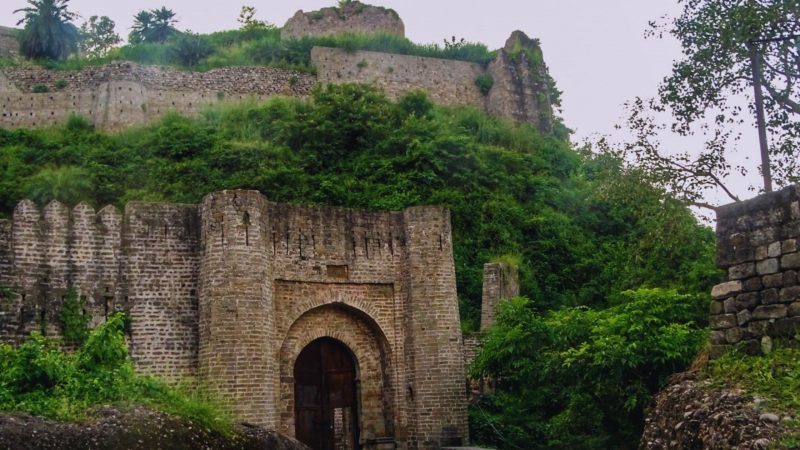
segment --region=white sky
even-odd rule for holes
[[[395,9],[404,21],[408,38],[417,43],[441,43],[443,38],[453,36],[484,43],[491,49],[500,48],[512,31],[518,29],[542,41],[546,63],[562,92],[563,116],[566,124],[576,131],[575,141],[592,135],[614,133],[613,126],[623,120],[622,103],[636,96],[654,97],[659,81],[669,72],[673,60],[681,55],[677,42],[671,39],[644,39],[647,22],[666,15],[675,16],[680,11],[676,0],[498,0],[478,2],[459,0],[373,0],[367,2]],[[132,23],[132,17],[137,11],[165,6],[177,13],[179,29],[207,32],[238,28],[236,19],[243,4],[257,7],[257,18],[280,26],[299,9],[309,11],[336,4],[334,0],[270,1],[258,0],[220,1],[198,0],[142,0],[131,2],[100,0],[70,0],[70,9],[80,14],[84,20],[93,15],[106,15],[116,22],[118,33],[125,38]],[[27,5],[25,0],[3,0],[0,9],[0,25],[14,26],[20,16],[11,12]],[[734,182],[737,192],[748,198],[745,185],[759,181],[754,170],[747,180]],[[709,201],[726,203],[726,199],[711,197]]]

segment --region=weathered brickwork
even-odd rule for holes
[[[769,193],[750,200],[721,207],[717,212],[717,265],[726,271],[726,281],[713,288],[710,320],[712,357],[733,346],[740,346],[750,354],[770,350],[774,337],[792,337],[800,328],[800,284],[798,278],[800,261],[800,186],[792,186],[777,192]]]
[[[403,22],[399,16],[394,10],[365,4],[357,1],[352,1],[341,7],[330,7],[307,13],[300,10],[286,22],[280,33],[283,39],[298,38],[305,36],[328,36],[346,33],[380,33],[404,36],[405,30]]]
[[[45,126],[62,123],[72,114],[83,115],[100,128],[112,130],[150,122],[171,111],[194,116],[210,105],[248,100],[263,100],[278,95],[306,97],[316,80],[316,76],[287,70],[259,67],[217,69],[207,72],[189,72],[124,62],[72,71],[53,71],[41,69],[3,69],[0,73],[0,126],[9,128]],[[33,86],[47,86],[48,93],[32,93]],[[61,79],[67,85],[60,91],[55,84]]]
[[[462,61],[365,51],[349,52],[344,49],[314,47],[311,54],[312,61],[317,69],[320,82],[329,83],[355,82],[372,85],[382,90],[391,98],[396,99],[413,90],[422,90],[428,93],[434,102],[445,105],[471,105],[485,110],[485,98],[476,87],[475,80],[486,71],[480,64]]]
[[[239,418],[294,434],[293,366],[300,352],[316,338],[331,337],[343,343],[354,355],[359,376],[359,436],[365,448],[383,448],[391,441],[399,448],[436,448],[447,443],[467,443],[465,376],[448,211],[435,207],[416,207],[401,212],[381,213],[275,204],[255,191],[225,191],[208,195],[200,205],[130,203],[122,214],[110,206],[96,212],[85,203],[70,209],[55,201],[40,210],[30,200],[19,203],[12,221],[0,221],[0,283],[13,289],[12,299],[0,300],[0,339],[17,343],[27,332],[44,325],[49,335],[59,335],[58,317],[64,292],[72,286],[87,299],[88,308],[97,321],[119,308],[132,316],[131,353],[138,370],[177,380],[201,379]]]
[[[495,323],[495,314],[497,305],[501,299],[508,299],[519,296],[519,277],[517,268],[505,263],[486,263],[483,269],[483,280],[482,303],[480,328],[483,332]]]
[[[19,49],[19,45],[16,37],[17,29],[0,26],[0,57],[5,58],[12,57],[18,55]]]

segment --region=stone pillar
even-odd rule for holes
[[[407,209],[403,212],[407,249],[406,272],[408,291],[408,334],[412,342],[407,348],[410,353],[411,381],[408,394],[411,398],[411,440],[416,442],[418,448],[438,448],[443,445],[466,444],[468,438],[463,348],[459,317],[449,211],[439,207],[416,207]]]
[[[276,395],[274,382],[276,367],[274,343],[272,337],[274,325],[271,287],[268,283],[269,263],[266,242],[266,229],[268,205],[265,197],[256,191],[223,191],[205,196],[201,208],[202,231],[199,306],[199,372],[201,377],[238,419],[276,429],[278,425],[275,404]]]
[[[746,352],[755,354],[770,350],[774,337],[792,337],[800,328],[800,286],[797,281],[800,268],[800,186],[792,186],[777,192],[765,194],[753,199],[724,206],[717,210],[717,266],[726,271],[726,281],[714,287],[712,291],[713,301],[710,308],[711,356],[715,357],[734,346],[741,346]]]
[[[495,311],[500,300],[507,299],[519,296],[519,283],[518,268],[505,263],[488,263],[484,265],[483,274],[483,284],[480,328],[483,332],[495,323]]]

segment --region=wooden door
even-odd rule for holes
[[[315,450],[356,450],[358,446],[356,370],[354,360],[349,350],[337,340],[322,337],[306,346],[297,358],[294,369],[295,395],[295,416],[296,438]]]

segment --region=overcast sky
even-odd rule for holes
[[[419,43],[441,43],[443,38],[452,36],[485,43],[492,49],[501,47],[512,31],[518,29],[541,40],[546,63],[563,93],[563,116],[566,124],[576,131],[576,141],[594,134],[612,133],[614,124],[621,122],[623,114],[622,103],[637,96],[654,96],[659,82],[669,71],[673,60],[681,56],[677,42],[671,39],[644,39],[648,21],[667,15],[674,16],[680,11],[676,0],[498,0],[478,2],[459,0],[374,0],[369,3],[394,8],[404,21],[408,38]],[[166,6],[177,13],[179,29],[189,29],[195,32],[209,32],[239,27],[236,20],[243,4],[257,7],[257,18],[280,26],[299,9],[309,11],[336,4],[334,0],[271,1],[257,0],[222,1],[194,0],[143,0],[126,2],[115,0],[70,0],[70,8],[86,19],[92,15],[107,15],[117,23],[117,30],[124,38],[130,30],[133,15],[140,10]],[[19,18],[12,11],[26,6],[26,0],[1,0],[0,25],[13,26]],[[737,190],[746,197],[745,182],[738,182],[741,186]]]

